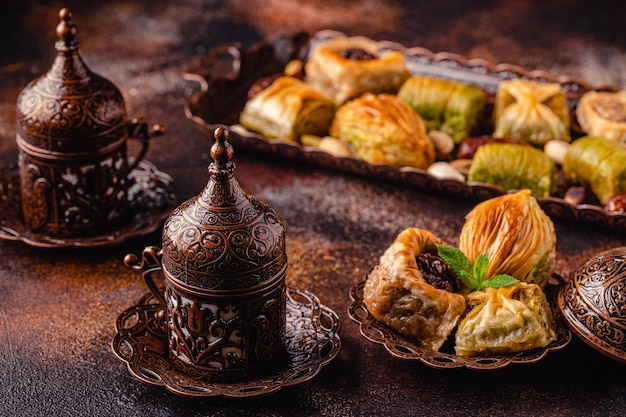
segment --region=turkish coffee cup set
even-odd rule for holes
[[[167,216],[163,230],[162,250],[152,246],[144,249],[141,262],[132,254],[123,259],[126,265],[142,272],[151,294],[159,308],[151,318],[162,333],[158,342],[168,344],[161,357],[167,367],[151,370],[161,374],[155,383],[162,385],[164,379],[190,378],[186,388],[168,386],[172,391],[189,395],[214,395],[247,396],[270,392],[282,386],[302,382],[314,376],[320,370],[305,359],[303,369],[296,378],[292,374],[299,357],[317,356],[320,364],[328,363],[339,352],[338,317],[311,294],[287,288],[285,282],[287,264],[284,227],[277,213],[265,203],[246,194],[234,178],[233,149],[227,140],[229,132],[218,127],[211,152],[214,162],[209,166],[210,181],[200,194],[155,220],[159,223]],[[50,69],[23,89],[17,98],[19,191],[22,222],[29,231],[45,237],[46,242],[80,239],[113,231],[128,221],[130,175],[144,159],[152,136],[163,133],[159,125],[150,132],[145,122],[127,119],[123,96],[114,84],[90,70],[80,56],[76,34],[77,28],[68,9],[61,9],[57,28],[56,57]],[[120,318],[113,349],[139,379],[146,380],[143,370],[134,373],[129,359],[145,350],[141,345],[129,354],[128,347],[133,339],[132,329]],[[293,328],[289,331],[287,316],[293,309],[299,316],[303,307],[307,315],[322,315],[331,321],[330,327],[320,329],[309,325],[313,337]],[[325,353],[297,352],[288,346],[294,337],[313,339],[321,335],[319,346]],[[268,375],[274,379],[274,387],[253,389],[255,379]],[[134,158],[128,156],[127,143],[129,139],[139,140],[141,148]],[[308,297],[308,305],[300,304],[293,296]],[[155,275],[164,278],[165,290],[157,283]],[[244,390],[228,384],[244,384]]]

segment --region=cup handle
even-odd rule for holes
[[[141,145],[141,149],[130,166],[128,172],[132,172],[144,158],[149,148],[150,139],[155,136],[159,136],[165,133],[165,128],[161,125],[157,124],[153,126],[151,132],[148,127],[148,123],[143,119],[133,118],[127,126],[128,139],[140,140]]]
[[[167,306],[163,291],[156,283],[152,274],[160,272],[162,268],[161,264],[162,250],[155,246],[148,246],[143,249],[141,262],[140,262],[135,254],[127,254],[124,258],[124,264],[134,270],[141,271],[145,282],[150,291],[155,297],[163,309],[166,310]]]

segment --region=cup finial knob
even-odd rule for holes
[[[62,8],[59,13],[61,21],[57,26],[56,31],[57,36],[64,46],[69,47],[76,43],[77,26],[71,21],[72,15],[71,11],[67,8]]]

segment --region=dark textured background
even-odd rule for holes
[[[90,250],[43,250],[12,242],[0,242],[0,416],[227,416],[252,415],[313,416],[408,415],[457,416],[622,416],[626,407],[626,367],[596,352],[575,338],[569,346],[534,365],[512,366],[495,372],[443,371],[393,359],[380,347],[364,340],[346,314],[349,289],[373,264],[399,231],[410,226],[427,228],[454,244],[471,203],[440,196],[433,196],[399,186],[320,170],[238,151],[236,176],[245,190],[275,207],[286,224],[289,263],[288,284],[313,291],[342,318],[342,352],[315,380],[268,397],[243,400],[181,398],[161,388],[144,385],[132,378],[110,348],[115,318],[147,291],[140,277],[121,264],[125,253],[139,253],[145,245],[160,245],[160,231],[115,247]],[[66,1],[4,0],[0,20],[0,163],[15,162],[15,98],[28,81],[46,71],[52,61],[59,8],[69,6],[74,14],[83,58],[92,70],[110,79],[123,91],[130,114],[167,125],[168,134],[155,140],[146,158],[175,179],[180,202],[196,194],[205,184],[210,140],[184,117],[183,106],[198,86],[182,77],[186,69],[212,48],[224,42],[239,41],[248,46],[279,33],[330,29],[444,51],[583,78],[595,85],[612,84],[626,89],[626,6],[610,1],[404,1],[240,0]],[[558,250],[557,271],[566,277],[584,260],[604,249],[626,244],[625,236],[557,220]]]

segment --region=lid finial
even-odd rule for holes
[[[214,136],[216,140],[212,146],[210,152],[213,159],[217,168],[222,168],[231,161],[234,153],[232,146],[228,141],[229,135],[229,131],[222,127],[217,127],[214,132]]]
[[[59,13],[59,16],[61,20],[56,29],[56,33],[63,46],[67,47],[71,47],[76,45],[76,40],[77,26],[71,21],[72,15],[71,11],[67,8],[62,8]]]

